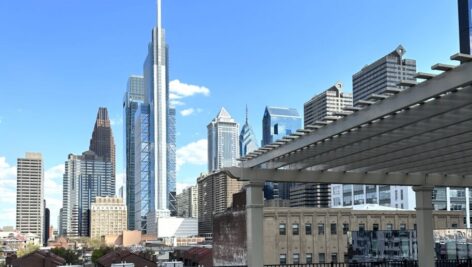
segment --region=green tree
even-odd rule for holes
[[[29,254],[38,250],[39,250],[39,247],[40,246],[29,243],[23,248],[18,250],[17,252],[17,256],[20,257],[24,256],[25,255]]]
[[[114,249],[110,248],[112,247],[103,246],[94,250],[93,249],[92,256],[92,262],[95,263],[99,258],[103,256]]]
[[[79,264],[81,263],[77,252],[72,250],[63,248],[62,247],[60,248],[55,248],[51,249],[51,252],[61,257],[65,260],[67,264]]]

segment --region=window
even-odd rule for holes
[[[325,263],[325,253],[319,253],[319,263]]]
[[[415,232],[417,229],[417,224],[415,222],[414,227]]]
[[[323,223],[319,223],[318,226],[318,235],[324,235],[324,225]]]
[[[337,226],[337,225],[336,223],[332,223],[330,227],[331,236],[332,235],[336,235],[337,233],[337,228],[336,230]]]
[[[306,264],[311,264],[313,263],[312,254],[313,253],[307,253],[306,256]]]
[[[288,263],[286,261],[286,254],[280,254],[279,259],[279,264],[284,264]]]
[[[454,223],[452,224],[452,228],[458,228],[458,224]]]
[[[292,234],[295,235],[299,235],[299,224],[297,223],[293,224],[292,225]]]
[[[305,226],[305,234],[307,235],[311,235],[312,233],[312,227],[311,223],[306,223]]]
[[[280,223],[279,226],[279,235],[286,235],[286,227],[285,223]]]
[[[332,253],[331,256],[331,262],[333,263],[337,263],[338,259],[337,261],[337,253]]]
[[[359,231],[365,231],[365,224],[359,224]]]
[[[379,224],[373,224],[373,230],[374,232],[379,230]]]
[[[402,223],[401,225],[400,223],[400,231],[405,231],[406,229],[406,224]]]
[[[346,235],[349,230],[349,224],[345,223],[343,225],[343,234]]]
[[[386,230],[390,231],[393,230],[393,225],[389,223],[388,225],[387,223]]]
[[[300,262],[299,255],[298,253],[294,253],[293,256],[293,264],[299,264]]]

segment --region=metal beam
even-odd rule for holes
[[[344,132],[373,120],[378,119],[408,107],[432,98],[458,88],[470,85],[470,73],[472,73],[472,64],[465,63],[450,71],[440,74],[433,78],[415,86],[404,90],[400,93],[382,101],[365,108],[364,109],[330,124],[320,129],[315,132],[302,137],[279,148],[271,151],[247,161],[246,163],[251,167],[257,166],[270,160],[316,142]]]
[[[443,124],[437,125],[433,123],[429,123],[432,117],[437,116],[447,118],[446,113],[472,103],[472,88],[444,96],[439,100],[430,102],[379,121],[372,125],[360,128],[355,131],[351,131],[334,141],[321,143],[290,158],[286,158],[283,162],[276,162],[273,158],[271,163],[262,167],[277,168],[290,164],[303,161],[309,158],[323,155],[323,153],[328,153],[340,148],[355,144],[364,140],[368,140],[374,137],[379,138],[380,135],[395,131],[407,126],[423,121],[422,126],[432,130],[439,128]],[[309,135],[305,136],[316,140],[317,135]],[[387,138],[384,142],[392,142],[391,138]],[[368,148],[368,143],[366,147],[362,147],[363,151]],[[336,153],[336,158],[343,154]],[[447,125],[447,120],[442,123]],[[455,121],[459,120],[456,117]],[[358,147],[357,150],[362,148]]]
[[[458,176],[460,175],[449,175],[429,174],[431,175],[413,173],[409,174],[402,173],[358,172],[335,172],[325,171],[325,172],[306,170],[295,170],[248,168],[239,167],[229,167],[223,169],[229,176],[242,181],[261,182],[269,181],[278,182],[313,183],[353,184],[395,185],[408,185],[412,186],[419,185],[442,186],[461,187],[472,187],[472,175]]]
[[[384,158],[391,158],[395,157],[404,158],[408,155],[414,154],[418,151],[412,151],[412,148],[426,144],[433,143],[437,140],[447,139],[462,132],[468,132],[472,131],[472,121],[469,120],[465,122],[461,121],[461,117],[457,114],[456,118],[442,121],[447,122],[446,127],[437,121],[431,120],[429,124],[422,123],[417,125],[406,134],[401,134],[401,129],[396,130],[397,133],[383,136],[379,136],[373,139],[366,140],[347,146],[324,153],[300,162],[299,168],[303,168],[311,165],[324,164],[329,169],[344,166],[343,171],[355,169],[362,167],[370,167],[380,161],[385,161]],[[351,168],[349,165],[354,165],[355,163],[367,159],[372,159],[371,161],[363,165]],[[472,134],[468,137],[472,138]],[[463,139],[461,143],[466,141]]]

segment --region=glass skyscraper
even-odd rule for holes
[[[296,109],[292,108],[267,106],[264,113],[262,125],[263,131],[263,135],[262,146],[272,143],[286,136],[296,132],[298,129],[302,128],[302,121],[301,117]],[[264,187],[264,195],[266,199],[289,199],[290,187],[294,185],[291,183],[277,183],[267,182]]]
[[[168,151],[167,160],[167,184],[168,204],[168,208],[170,211],[172,216],[177,216],[176,187],[176,111],[175,107],[169,107],[168,111],[168,115],[167,122],[168,120],[167,139],[167,153]]]
[[[153,191],[153,184],[151,173],[151,153],[150,132],[150,117],[149,106],[142,103],[140,103],[136,111],[134,119],[134,143],[135,147],[134,150],[135,154],[134,177],[135,180],[133,185],[134,191],[132,192],[134,196],[134,225],[136,230],[140,230],[144,233],[147,233],[147,217],[150,212],[152,206],[154,206],[152,201],[154,200],[153,195],[155,191]]]
[[[248,111],[246,106],[246,118],[245,123],[242,128],[240,134],[239,138],[240,146],[240,155],[241,157],[246,155],[251,152],[258,149],[258,144],[255,135],[251,126],[249,125],[248,120]]]
[[[262,146],[272,143],[286,136],[296,132],[298,129],[302,128],[302,121],[301,117],[296,109],[294,108],[277,107],[267,106],[264,113],[262,125],[263,133]]]
[[[136,181],[135,176],[135,114],[138,108],[138,106],[144,102],[144,82],[142,76],[134,75],[128,78],[127,89],[124,96],[123,103],[124,133],[124,149],[126,173],[126,203],[128,211],[128,216],[127,221],[128,229],[133,230],[137,229],[135,226],[135,185]]]
[[[128,165],[132,168],[127,173],[127,187],[127,194],[135,194],[126,198],[128,203],[134,202],[134,206],[128,209],[130,225],[137,229],[150,234],[157,234],[157,226],[156,221],[157,217],[168,216],[175,213],[175,108],[169,108],[168,67],[168,48],[165,41],[165,34],[161,24],[161,0],[157,0],[157,25],[152,29],[151,41],[148,46],[148,53],[143,66],[143,77],[136,77],[143,80],[130,85],[128,91],[139,88],[139,98],[133,101],[138,103],[129,105],[129,130],[125,129],[126,135],[126,142],[130,145],[126,148]],[[134,168],[131,164],[134,152]]]
[[[112,180],[112,162],[103,157],[97,156],[94,152],[89,150],[80,155],[76,155],[70,154],[65,164],[65,173],[63,177],[63,201],[61,230],[62,233],[68,236],[90,236],[90,212],[91,204],[97,196],[114,196],[115,186]]]
[[[472,40],[472,0],[458,0],[459,23],[460,53],[471,54]]]
[[[213,172],[219,170],[223,167],[237,166],[237,159],[239,156],[239,142],[238,138],[239,132],[239,126],[224,107],[220,111],[217,115],[207,126],[208,134],[208,171]]]

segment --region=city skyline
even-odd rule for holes
[[[227,106],[238,123],[244,122],[244,101],[234,101],[232,91],[240,90],[254,97],[248,104],[252,111],[250,123],[254,128],[256,136],[261,136],[261,122],[264,105],[294,106],[300,111],[304,100],[338,80],[347,84],[347,91],[351,91],[350,76],[359,68],[391,50],[391,47],[401,43],[408,47],[408,55],[417,60],[419,71],[426,70],[434,63],[445,62],[448,57],[459,50],[457,42],[445,42],[457,38],[457,27],[456,2],[448,5],[434,0],[421,8],[426,13],[435,12],[445,19],[438,26],[432,18],[425,17],[407,30],[401,22],[402,34],[396,34],[399,38],[375,39],[389,35],[379,29],[383,26],[387,32],[399,26],[380,21],[378,27],[362,20],[356,21],[352,28],[366,27],[366,31],[359,30],[359,36],[346,35],[354,40],[342,49],[337,43],[328,49],[331,53],[319,52],[328,48],[321,45],[311,47],[314,39],[305,36],[321,30],[310,25],[313,15],[307,11],[331,10],[335,9],[345,16],[344,23],[351,17],[347,14],[351,3],[342,2],[346,5],[301,3],[289,6],[285,19],[275,19],[287,5],[273,4],[273,13],[264,17],[268,22],[260,23],[245,11],[249,19],[237,30],[236,23],[213,28],[208,25],[211,19],[199,21],[190,30],[200,29],[208,37],[215,32],[225,36],[225,32],[217,31],[225,26],[236,34],[242,34],[253,22],[256,28],[250,32],[259,46],[275,41],[279,31],[275,27],[286,21],[284,28],[294,26],[289,20],[301,11],[300,21],[287,39],[298,37],[308,42],[306,47],[297,48],[300,43],[291,46],[294,51],[290,51],[290,59],[279,66],[271,65],[273,54],[280,54],[279,48],[273,47],[258,56],[250,55],[238,59],[239,52],[233,59],[225,49],[211,50],[217,46],[228,47],[231,51],[239,49],[245,52],[249,51],[248,43],[254,44],[254,40],[226,46],[221,37],[195,43],[195,51],[206,45],[207,52],[194,53],[184,48],[189,45],[185,38],[196,38],[191,32],[183,33],[189,23],[176,23],[186,16],[194,20],[212,13],[203,10],[205,5],[188,4],[182,14],[177,11],[178,4],[168,3],[165,8],[164,24],[170,33],[168,42],[172,44],[172,64],[170,89],[176,103],[185,102],[185,106],[177,106],[177,165],[179,169],[177,180],[179,184],[195,184],[195,177],[201,171],[206,169],[206,156],[199,156],[191,153],[202,148],[205,139],[205,126],[221,105]],[[70,153],[80,153],[87,144],[91,123],[90,118],[98,106],[110,107],[113,127],[117,145],[122,146],[121,100],[125,82],[129,75],[139,72],[149,35],[153,6],[152,2],[131,7],[126,13],[135,12],[133,18],[147,12],[145,19],[135,21],[141,26],[124,29],[141,31],[135,43],[106,51],[104,46],[94,47],[90,58],[86,57],[83,66],[80,60],[93,46],[87,47],[82,39],[87,40],[86,30],[70,21],[71,30],[79,37],[76,41],[66,34],[64,40],[72,43],[79,55],[71,55],[77,64],[71,67],[72,76],[66,70],[57,68],[64,64],[60,58],[65,51],[57,51],[57,55],[50,58],[52,63],[42,63],[52,53],[50,48],[39,46],[37,52],[33,57],[27,52],[24,57],[14,53],[7,55],[13,48],[6,43],[0,44],[2,58],[6,59],[7,64],[0,66],[0,76],[6,82],[1,91],[11,99],[0,108],[0,183],[2,187],[1,212],[9,212],[4,205],[11,202],[5,198],[11,195],[11,181],[15,179],[13,171],[15,159],[28,151],[38,151],[44,154],[46,198],[51,209],[51,221],[56,222],[58,196],[51,190],[62,186],[59,180],[63,173],[63,159]],[[10,29],[4,29],[6,39],[17,40],[20,48],[29,50],[29,38],[35,36],[34,29],[28,29],[13,16],[24,17],[22,12],[38,22],[38,27],[51,27],[52,20],[47,20],[39,14],[30,14],[31,10],[20,8],[14,12],[16,3],[1,3],[0,10],[2,25],[15,25]],[[228,79],[226,72],[234,72],[230,65],[216,61],[224,53],[232,64],[240,65],[251,57],[254,67],[238,73],[242,77]],[[101,61],[115,56],[119,52],[121,57],[118,61],[108,60],[108,65],[130,60],[129,65],[119,69],[115,66],[102,75],[98,70],[102,68]],[[212,11],[220,10],[221,14],[210,17],[215,20],[219,16],[231,16],[229,8],[244,8],[233,3],[226,7],[211,1]],[[123,163],[122,147],[117,147],[117,184],[122,183]],[[127,4],[118,2],[107,16],[114,22]],[[30,74],[35,83],[29,83],[20,79],[13,72],[19,69]],[[108,43],[120,34],[114,27],[101,38]],[[373,3],[369,6],[362,1],[364,9],[357,13],[368,12],[382,7],[382,3]],[[97,99],[90,101],[82,95],[81,88],[88,88],[86,92],[97,91]],[[72,10],[73,4],[64,4],[52,10],[65,9],[63,16]],[[96,3],[95,15],[109,7],[106,3]],[[329,66],[321,65],[315,61],[324,61],[322,53],[330,54]],[[204,68],[196,69],[196,62],[201,62],[201,56],[206,56],[208,61]],[[84,14],[91,3],[85,3],[78,8],[78,14]],[[266,5],[255,6],[255,14],[262,14]],[[37,43],[48,42],[54,37],[47,34]],[[406,15],[424,2],[418,2],[405,11]],[[51,33],[63,33],[64,28],[52,27]],[[254,35],[265,27],[271,30],[261,36]],[[109,23],[104,23],[95,30],[104,32]],[[56,118],[59,124],[45,126],[51,119]],[[286,89],[293,93],[288,97],[279,96]],[[66,111],[54,117],[50,114],[58,109]],[[401,1],[393,5],[398,8],[410,2]],[[373,46],[361,47],[372,40],[378,41]],[[37,135],[33,139],[24,134],[32,131]],[[317,68],[322,68],[323,77],[316,76]],[[44,76],[47,71],[63,78]],[[429,24],[435,25],[433,32],[423,26]],[[89,64],[96,57],[99,68]],[[427,45],[435,42],[442,44],[439,48]],[[23,64],[27,57],[31,57],[31,64]],[[261,65],[274,67],[258,71]],[[53,104],[49,98],[63,98]],[[333,21],[333,29],[340,30],[337,23]],[[74,81],[73,76],[81,76],[80,81]],[[0,222],[14,226],[13,221]],[[19,142],[6,142],[20,139],[25,141]],[[305,59],[299,58],[303,50]],[[72,139],[74,144],[64,145]],[[28,37],[18,37],[19,32]],[[274,95],[265,94],[270,89]],[[334,51],[339,54],[333,58]],[[184,35],[181,40],[177,35]],[[336,66],[341,62],[344,66]],[[111,93],[113,97],[105,97]],[[76,122],[73,126],[69,121]]]

